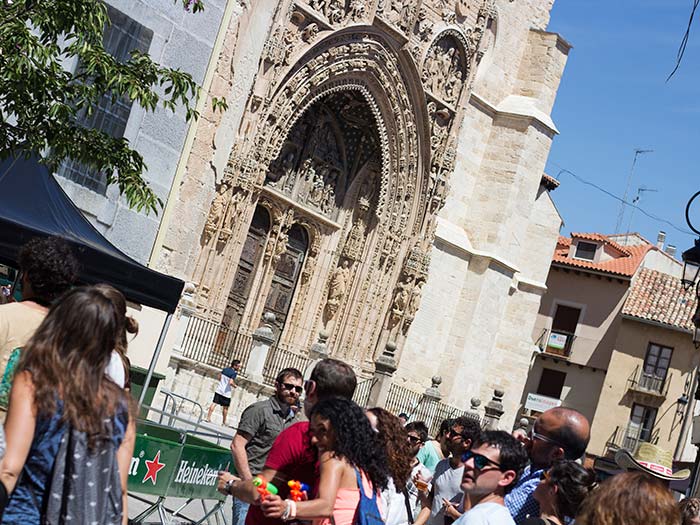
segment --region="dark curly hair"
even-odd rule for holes
[[[352,466],[363,470],[370,480],[374,488],[384,490],[387,486],[389,468],[387,458],[378,435],[372,428],[362,408],[351,400],[337,397],[322,400],[315,404],[309,416],[311,420],[315,416],[329,421],[335,436],[335,441],[332,452],[336,456],[345,460]]]
[[[402,491],[410,477],[412,469],[413,455],[408,440],[408,432],[401,423],[398,418],[383,408],[375,407],[367,410],[375,415],[378,421],[377,430],[388,460],[389,465],[389,469],[397,491]]]
[[[28,298],[44,306],[48,306],[69,289],[76,281],[79,269],[78,262],[67,242],[56,237],[34,238],[24,245],[19,252],[19,267],[30,284],[33,296]]]
[[[681,513],[682,519],[682,525],[692,525],[693,520],[700,516],[700,499],[696,498],[684,498],[679,504],[679,509]]]
[[[562,461],[553,465],[549,470],[547,483],[557,487],[556,500],[558,514],[563,517],[575,518],[579,511],[584,500],[593,489],[597,487],[596,478],[594,471],[585,468],[574,461]]]

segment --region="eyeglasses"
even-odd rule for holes
[[[535,432],[534,427],[530,429],[528,436],[530,440],[537,440],[541,441],[558,446],[558,447],[565,448],[562,444],[557,441],[553,439],[543,435]]]
[[[483,455],[475,453],[471,451],[467,451],[461,455],[461,461],[465,463],[472,458],[474,459],[474,465],[477,470],[483,470],[487,465],[492,464],[500,470],[501,466],[500,464]]]
[[[540,481],[542,481],[549,482],[550,478],[550,476],[549,471],[543,471],[540,476]]]
[[[315,381],[311,380],[306,380],[304,383],[304,389],[307,393],[312,390],[311,389],[315,387],[316,383]]]
[[[425,442],[418,437],[410,435],[407,436],[409,442],[413,444],[421,444]]]
[[[463,438],[462,432],[458,432],[453,429],[449,429],[446,434],[446,437],[449,439],[458,438],[456,437]]]
[[[300,394],[303,392],[303,388],[304,387],[295,385],[288,383],[282,383],[282,387],[286,390],[290,391],[294,390],[296,393]]]

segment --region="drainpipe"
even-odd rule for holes
[[[693,376],[690,389],[688,393],[689,401],[688,405],[686,407],[680,434],[674,453],[674,460],[678,461],[682,458],[686,445],[688,434],[692,426],[692,422],[694,414],[694,409],[696,402],[696,391],[698,387],[698,370],[700,354],[696,353],[693,360],[692,372]]]

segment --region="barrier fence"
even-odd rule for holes
[[[218,323],[192,315],[188,320],[181,348],[184,357],[219,368],[228,367],[233,359],[240,359],[244,370],[247,365],[253,341],[251,335],[243,332],[232,330]]]

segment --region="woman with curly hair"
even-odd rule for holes
[[[23,351],[12,388],[5,428],[7,447],[5,456],[0,464],[0,512],[4,509],[2,523],[27,525],[64,522],[110,524],[126,522],[126,484],[135,438],[134,420],[130,416],[128,395],[112,381],[106,379],[104,371],[120,336],[119,316],[111,299],[95,287],[81,287],[69,292],[56,302]]]
[[[411,474],[414,457],[412,450],[409,444],[408,433],[398,418],[383,408],[376,407],[368,409],[367,416],[373,429],[377,432],[382,445],[385,451],[389,465],[389,479],[387,488],[382,492],[383,514],[385,518],[386,525],[402,525],[413,521],[414,515],[408,516],[408,510],[410,503],[407,489]]]
[[[310,428],[311,444],[317,447],[319,454],[319,470],[318,493],[314,499],[297,502],[270,495],[261,501],[261,506],[266,517],[287,520],[306,520],[313,519],[319,524],[352,525],[359,505],[361,488],[367,497],[387,487],[388,464],[378,436],[372,429],[363,409],[350,400],[342,398],[332,398],[318,402],[310,412]]]
[[[523,525],[564,525],[566,519],[575,519],[583,502],[597,486],[595,473],[591,470],[585,468],[574,461],[562,461],[553,465],[548,471],[543,472],[541,480],[534,493],[534,499],[538,502],[540,509],[540,517],[526,520]]]

